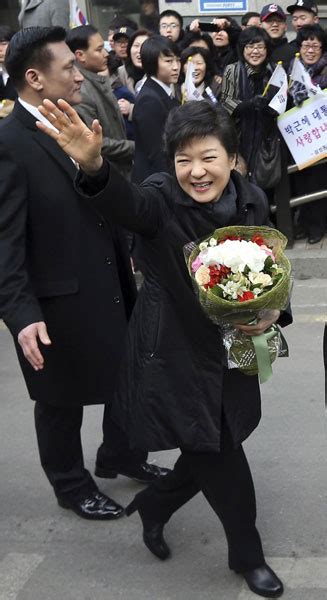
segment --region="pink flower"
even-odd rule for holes
[[[192,271],[195,272],[199,269],[199,267],[203,264],[201,259],[199,254],[196,259],[193,261],[192,266]]]
[[[260,246],[263,251],[264,251],[267,256],[271,256],[272,260],[276,261],[275,260],[275,257],[274,257],[272,249],[263,244],[263,245]]]

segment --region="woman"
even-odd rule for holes
[[[249,27],[242,31],[238,41],[239,61],[226,67],[222,84],[221,101],[235,122],[239,138],[240,153],[247,163],[248,176],[251,181],[257,184],[256,171],[260,146],[264,140],[273,139],[277,136],[276,112],[269,108],[270,94],[263,96],[264,90],[273,70],[269,63],[270,43],[268,34],[261,28]]]
[[[189,58],[191,58],[194,66],[194,85],[203,97],[211,100],[213,95],[214,98],[218,98],[220,91],[220,87],[221,87],[214,77],[214,68],[210,53],[203,48],[194,46],[184,50],[181,55],[181,70],[184,75],[183,79],[185,79]],[[185,85],[182,85],[182,97],[185,92]],[[211,91],[207,90],[208,87]]]
[[[300,55],[300,60],[310,75],[313,83],[323,89],[327,88],[327,33],[318,25],[306,25],[299,30],[296,40]],[[295,231],[295,239],[301,239],[308,238],[308,244],[314,244],[320,242],[324,235],[327,223],[327,213],[326,200],[318,200],[301,206],[298,213],[298,226]],[[326,165],[319,164],[296,173],[293,177],[293,195],[309,194],[326,188]],[[295,106],[300,106],[308,97],[305,86],[295,81],[289,89]],[[290,65],[290,74],[293,65]]]
[[[204,314],[193,291],[183,255],[183,246],[190,241],[207,236],[216,228],[234,223],[259,225],[267,222],[267,206],[263,192],[248,182],[233,170],[237,149],[237,138],[226,112],[206,102],[188,102],[169,115],[166,126],[166,148],[176,174],[158,173],[139,186],[131,185],[101,158],[101,128],[95,121],[91,133],[66,102],[58,101],[72,122],[48,100],[41,112],[60,132],[38,125],[70,152],[88,174],[80,172],[78,187],[83,195],[107,218],[142,235],[147,264],[145,281],[138,298],[126,343],[126,352],[118,378],[114,417],[130,436],[131,443],[153,450],[181,447],[181,454],[172,473],[167,475],[160,484],[151,486],[139,493],[126,510],[128,515],[137,510],[143,522],[143,539],[150,551],[163,560],[171,554],[163,536],[163,528],[173,513],[201,490],[223,524],[228,542],[230,568],[242,574],[252,591],[260,595],[278,597],[284,592],[282,583],[265,562],[259,534],[255,526],[256,512],[255,494],[250,470],[241,443],[257,426],[260,419],[260,394],[257,376],[247,377],[237,370],[227,370],[219,330]],[[243,332],[256,335],[268,328],[279,316],[279,311],[273,311],[266,318],[258,320],[257,325],[239,325]],[[286,324],[291,319],[285,314],[279,318]]]
[[[132,119],[135,100],[135,96],[140,90],[146,78],[143,68],[140,53],[144,41],[151,37],[152,33],[145,29],[139,29],[130,38],[128,42],[127,53],[128,57],[122,66],[115,65],[115,60],[109,53],[108,62],[108,66],[110,77],[110,82],[115,94],[118,99],[118,103],[122,114],[127,122],[127,130],[130,136],[130,139],[134,139],[133,134]]]

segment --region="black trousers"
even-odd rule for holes
[[[89,472],[85,469],[81,439],[81,430],[83,415],[83,407],[54,407],[44,403],[36,402],[34,411],[36,432],[41,463],[47,477],[57,496],[64,496],[78,500],[84,498],[98,489],[96,484]],[[141,450],[130,450],[126,435],[112,420],[110,416],[110,407],[105,404],[103,420],[103,441],[98,450],[97,459],[102,464],[117,468],[147,460],[147,453]]]
[[[175,511],[186,503],[201,490],[222,523],[227,538],[229,555],[229,567],[235,571],[242,572],[256,568],[263,565],[265,561],[260,537],[255,525],[256,519],[256,504],[254,487],[251,472],[244,452],[242,447],[234,449],[229,431],[225,427],[223,434],[222,448],[220,453],[202,453],[181,451],[181,455],[177,461],[172,472],[137,495],[139,508],[144,509],[147,518],[166,523]]]

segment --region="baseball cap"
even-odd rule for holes
[[[277,15],[281,17],[285,22],[287,18],[281,6],[277,5],[279,4],[271,3],[273,4],[265,5],[262,9],[260,15],[260,21],[264,21],[272,15]]]
[[[314,1],[312,0],[296,0],[295,4],[291,5],[287,7],[287,11],[292,15],[294,11],[298,9],[302,9],[313,13],[316,17],[318,14],[318,8]]]
[[[128,40],[135,32],[129,27],[125,26],[114,30],[114,34],[112,38],[114,40],[112,41],[117,41],[118,39],[122,37],[126,37]]]

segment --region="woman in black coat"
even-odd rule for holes
[[[250,470],[241,443],[256,427],[261,417],[258,378],[246,376],[239,371],[226,369],[224,351],[219,330],[203,312],[194,293],[183,255],[183,246],[190,241],[207,236],[218,227],[235,224],[267,224],[267,204],[263,193],[234,170],[237,147],[236,135],[226,112],[206,102],[189,102],[171,112],[166,125],[166,144],[169,157],[174,160],[176,176],[159,172],[137,187],[124,180],[112,166],[102,161],[96,140],[100,135],[100,127],[95,121],[92,135],[79,121],[74,110],[60,100],[62,107],[72,119],[72,124],[51,102],[43,112],[61,132],[47,131],[82,165],[77,187],[105,217],[142,235],[146,263],[146,277],[131,320],[125,354],[119,374],[113,415],[128,434],[132,445],[158,450],[180,447],[182,451],[173,471],[160,482],[139,493],[127,509],[127,515],[138,510],[143,523],[143,539],[148,548],[162,560],[171,554],[163,536],[164,525],[176,510],[201,490],[223,524],[228,542],[230,568],[242,574],[252,590],[259,595],[278,597],[283,593],[282,583],[265,562],[260,537],[255,525],[256,515],[255,494]],[[255,325],[239,326],[246,334],[260,334],[279,318],[286,324],[289,318],[273,311]],[[74,143],[75,136],[89,139],[90,154],[86,144]],[[59,119],[50,116],[55,111]]]

